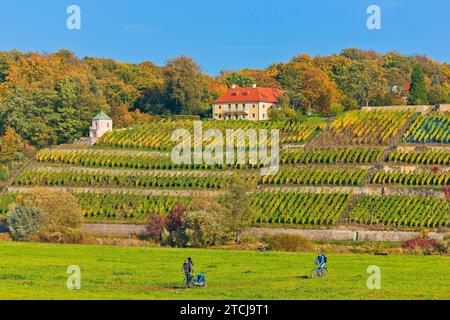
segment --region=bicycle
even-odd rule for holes
[[[190,274],[185,274],[185,277],[182,283],[181,287],[184,288],[189,288],[194,285],[194,277]]]
[[[317,265],[312,269],[310,273],[310,277],[311,279],[316,278],[322,278],[326,276],[328,272],[326,265],[323,269],[319,268],[319,264],[315,264]]]
[[[205,273],[201,273],[196,276],[195,277],[190,274],[185,275],[185,279],[184,279],[181,287],[184,288],[190,288],[191,286],[207,288],[208,286],[205,275]]]

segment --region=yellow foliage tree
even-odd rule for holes
[[[0,162],[7,162],[15,160],[17,157],[17,153],[23,150],[23,143],[20,137],[12,127],[8,127],[5,131],[5,134],[1,137],[0,148]]]

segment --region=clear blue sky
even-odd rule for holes
[[[183,54],[193,57],[207,73],[215,75],[222,69],[263,68],[272,63],[287,61],[295,54],[308,53],[312,55],[336,53],[347,47],[356,47],[384,52],[393,50],[406,54],[425,54],[439,61],[450,62],[450,25],[448,15],[450,11],[450,0],[291,0],[225,0],[70,0],[0,0],[0,50],[18,49],[24,51],[54,52],[62,48],[70,49],[78,56],[106,57],[129,62],[151,61],[160,65],[164,64],[166,59]],[[371,30],[366,27],[367,14],[366,10],[371,3],[381,6],[382,30]],[[82,30],[71,30],[66,29],[67,7],[75,3],[81,8]]]

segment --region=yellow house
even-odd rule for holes
[[[277,105],[280,94],[281,95],[285,92],[284,90],[271,88],[261,88],[254,86],[251,88],[243,88],[234,86],[229,90],[216,100],[214,102],[212,107],[213,111],[213,118],[219,120],[249,120],[253,121],[264,120],[269,120],[269,113],[270,109]]]

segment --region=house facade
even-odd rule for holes
[[[249,120],[253,121],[264,120],[269,120],[269,111],[277,105],[279,97],[285,92],[284,90],[271,88],[261,88],[254,86],[251,88],[243,88],[234,86],[215,101],[212,106],[213,118],[217,120]]]
[[[92,126],[90,127],[89,138],[94,144],[96,140],[102,136],[107,132],[112,130],[113,128],[113,122],[111,118],[103,112],[98,113],[92,120]]]

